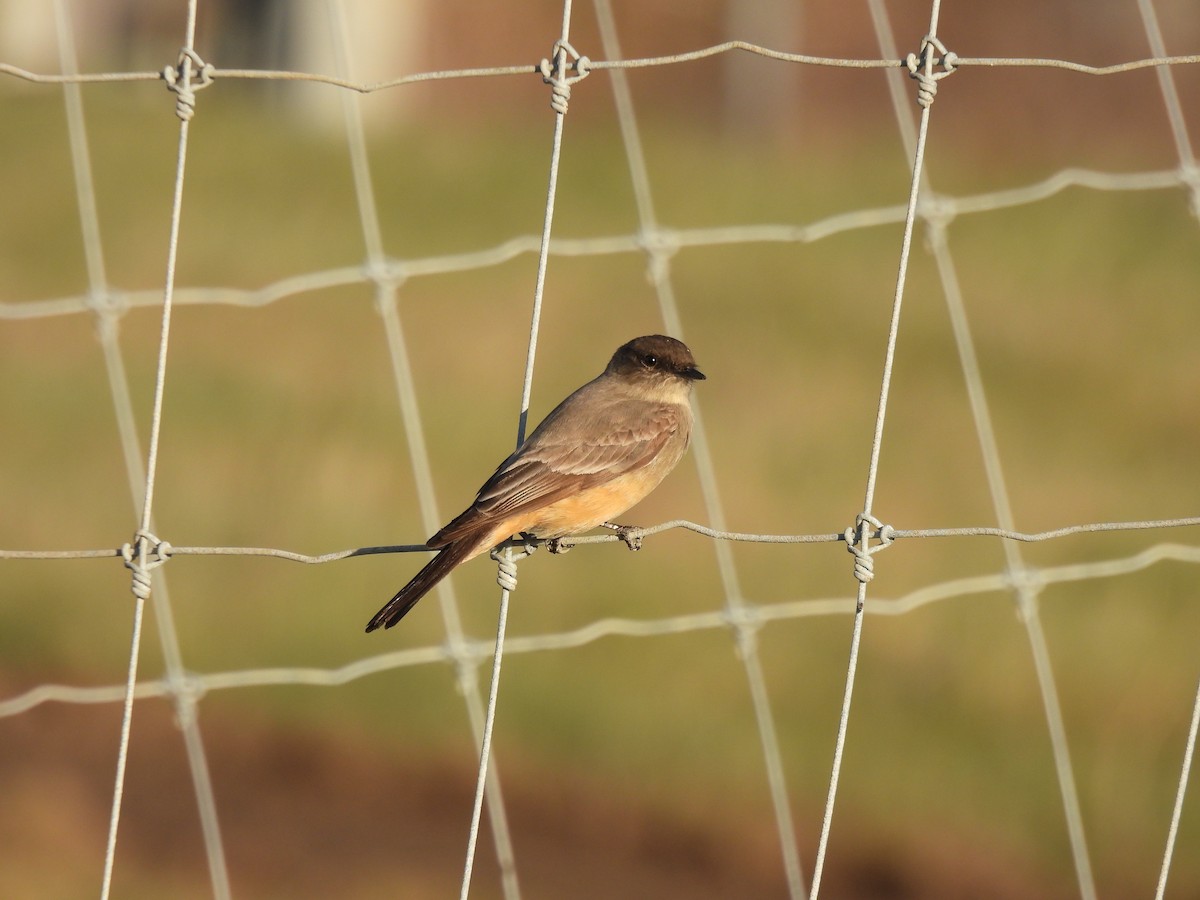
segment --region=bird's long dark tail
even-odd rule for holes
[[[390,628],[402,619],[418,601],[460,563],[473,556],[477,549],[475,541],[468,539],[461,539],[447,545],[428,563],[385,605],[375,614],[366,626],[366,632],[371,632],[380,627]]]

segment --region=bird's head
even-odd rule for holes
[[[692,381],[703,380],[707,377],[696,368],[696,362],[689,348],[682,342],[672,337],[661,335],[649,335],[636,338],[617,348],[605,371],[639,383],[681,383],[689,385]]]

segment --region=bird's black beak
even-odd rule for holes
[[[693,366],[681,370],[679,374],[684,378],[688,380],[706,380],[706,376],[696,368]]]

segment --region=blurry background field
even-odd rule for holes
[[[370,284],[294,293],[259,308],[193,301],[197,287],[251,291],[298,275],[363,264],[365,253],[336,88],[227,81],[201,92],[191,138],[155,509],[158,535],[177,545],[254,545],[312,553],[425,539],[386,344]],[[1028,532],[1079,523],[1195,515],[1199,508],[1196,336],[1200,331],[1200,229],[1184,189],[1111,192],[1071,188],[1038,203],[959,217],[949,232],[1018,527]],[[786,892],[757,731],[732,632],[713,630],[508,657],[495,746],[525,896],[781,897]],[[831,896],[1069,896],[1077,888],[1029,645],[1010,594],[955,596],[899,616],[868,616],[826,876]],[[341,686],[214,691],[199,705],[235,895],[260,897],[452,896],[459,881],[476,752],[449,663],[395,669]],[[746,532],[839,533],[860,510],[901,233],[898,224],[846,231],[808,244],[750,242],[676,253],[670,265],[687,339],[709,379],[697,389],[729,527]],[[115,548],[136,528],[105,370],[91,315],[13,316],[11,310],[88,291],[61,88],[0,79],[0,549]],[[629,73],[660,223],[673,228],[812,223],[834,214],[903,204],[910,174],[882,73],[812,69],[737,55]],[[1198,674],[1200,610],[1196,567],[1167,561],[1126,576],[1049,586],[1040,597],[1098,889],[1104,897],[1149,896],[1158,871]],[[534,75],[404,87],[361,98],[387,255],[406,259],[489,248],[540,229],[552,124],[547,88]],[[943,84],[933,115],[927,170],[936,190],[961,197],[1032,184],[1070,166],[1106,172],[1170,171],[1179,165],[1153,70],[1100,78],[1060,72],[963,69]],[[202,673],[286,666],[334,668],[379,652],[438,644],[446,636],[434,597],[387,634],[362,635],[364,622],[420,564],[414,555],[380,555],[312,567],[274,560],[180,556],[166,568],[186,669]],[[400,288],[400,311],[443,517],[458,512],[514,441],[536,259],[531,254],[465,273],[412,278]],[[100,879],[120,707],[44,704],[0,724],[0,895],[87,896]],[[937,272],[918,238],[911,266],[874,511],[897,529],[996,524]],[[810,875],[844,679],[854,581],[844,545],[732,546],[749,603],[841,598],[843,613],[773,622],[758,633],[806,874]],[[0,700],[46,682],[104,686],[123,679],[130,628],[129,574],[116,560],[0,563]],[[720,609],[725,601],[710,541],[675,530],[651,538],[636,556],[611,543],[524,562],[509,621],[510,637],[568,631],[605,617],[648,619]],[[83,87],[107,277],[119,293],[162,291],[177,123],[162,82]],[[550,258],[530,422],[600,369],[618,343],[664,327],[641,253]],[[119,897],[209,895],[190,781],[167,702],[138,703],[114,889]],[[1099,65],[1148,56],[1135,2],[946,6],[939,33],[962,56],[1048,56]],[[865,4],[807,3],[758,35],[721,4],[616,6],[624,56],[663,55],[737,38],[821,56],[880,57]],[[545,1],[483,11],[471,3],[413,4],[401,55],[376,72],[365,47],[353,75],[364,82],[422,70],[535,62],[552,51],[562,7]],[[606,73],[577,85],[566,124],[555,237],[632,235],[638,219]],[[877,559],[876,604],[954,579],[1004,571],[1002,546],[990,537],[900,542]],[[123,49],[83,27],[95,12],[73,5],[83,71],[155,69],[174,59],[183,31],[183,4],[160,2]],[[1030,567],[1124,558],[1166,541],[1198,548],[1195,529],[1075,537],[1021,548]],[[160,318],[152,302],[120,316],[121,345],[145,442]],[[214,65],[296,65],[254,56],[228,10],[205,3],[196,48]],[[493,565],[484,559],[454,577],[467,634],[487,641],[497,613]],[[691,458],[628,520],[706,519]],[[1168,896],[1200,894],[1200,819],[1193,789],[1183,820]],[[1171,53],[1198,53],[1200,24],[1183,3],[1158,8]],[[902,52],[916,50],[929,10],[908,0],[887,5]],[[591,5],[578,3],[571,41],[602,59]],[[1185,110],[1200,110],[1200,66],[1173,67]],[[7,43],[0,62],[54,72],[32,44]],[[494,859],[484,838],[474,895],[498,896]],[[141,659],[146,679],[163,671],[151,616]],[[373,31],[370,3],[345,3],[357,39]],[[40,4],[8,1],[5,15],[45,16]]]

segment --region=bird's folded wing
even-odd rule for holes
[[[677,406],[654,406],[650,415],[640,416],[632,427],[598,427],[572,441],[547,439],[537,432],[482,486],[474,505],[431,538],[430,546],[441,546],[478,529],[485,522],[495,522],[531,509],[540,508],[640,468],[650,463],[681,425],[682,411]]]

